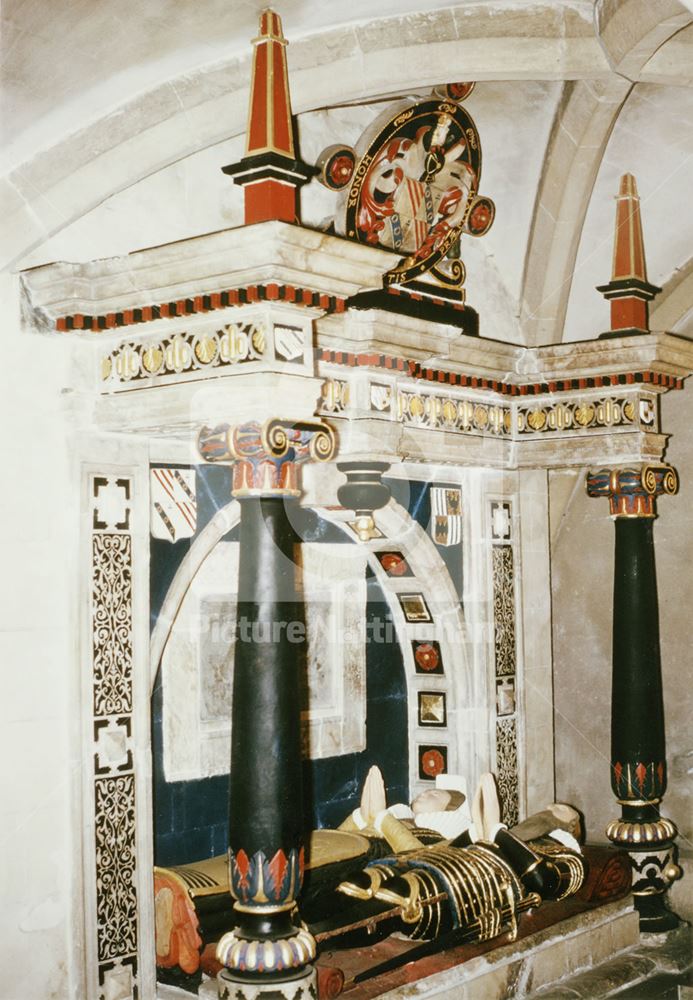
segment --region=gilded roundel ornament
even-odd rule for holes
[[[437,266],[447,255],[456,256],[456,242],[464,231],[478,236],[489,230],[495,211],[492,200],[478,195],[481,166],[481,147],[477,129],[468,113],[454,101],[437,98],[401,106],[384,121],[379,118],[364,139],[364,148],[347,194],[344,224],[347,237],[367,244],[400,252],[403,260],[383,277],[386,284],[409,282],[430,271],[441,280],[445,280]]]

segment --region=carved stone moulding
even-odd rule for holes
[[[365,287],[379,287],[382,273],[392,261],[391,253],[282,222],[271,221],[196,237],[118,257],[82,263],[55,263],[27,270],[20,275],[25,302],[25,319],[36,329],[46,332],[106,333],[122,327],[170,322],[175,318],[261,301],[282,301],[327,312],[342,310],[345,300]]]
[[[294,285],[269,281],[265,283],[255,283],[202,295],[197,295],[173,301],[132,307],[103,315],[86,315],[79,313],[56,317],[55,328],[58,332],[82,331],[98,333],[165,319],[171,319],[212,312],[230,307],[239,307],[264,302],[280,302],[302,307],[318,309],[327,313],[345,311],[346,299],[342,296],[329,295],[320,291]]]
[[[122,341],[101,355],[100,373],[101,391],[108,392],[145,388],[259,370],[268,371],[285,371],[289,374],[313,371],[312,320],[317,313],[313,309],[299,311],[278,303],[246,307],[236,313],[226,310],[215,321],[193,320],[184,328]]]
[[[372,350],[342,350],[319,346],[315,356],[318,362],[349,368],[371,367],[405,375],[416,380],[442,385],[494,392],[506,396],[540,396],[578,392],[582,393],[617,387],[639,386],[658,390],[681,389],[688,369],[678,373],[661,371],[654,357],[633,357],[632,366],[624,370],[623,361],[606,366],[600,357],[593,359],[599,365],[590,364],[590,356],[583,356],[582,373],[575,375],[575,367],[570,375],[547,379],[539,375],[525,374],[508,368],[508,364],[515,366],[514,352],[503,359],[495,356],[498,345],[481,341],[469,353],[466,371],[461,370],[461,362],[451,363],[452,358],[444,367],[425,364],[420,358],[399,356]],[[690,353],[693,364],[693,349]]]

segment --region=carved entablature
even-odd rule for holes
[[[278,222],[265,222],[104,261],[48,265],[24,273],[25,317],[32,329],[70,340],[86,357],[77,389],[94,399],[93,415],[104,430],[185,438],[192,444],[200,426],[265,420],[278,411],[291,421],[327,416],[339,434],[341,460],[377,448],[396,459],[440,461],[500,468],[630,465],[661,462],[666,440],[659,427],[658,395],[681,386],[693,367],[693,344],[665,333],[531,349],[466,335],[456,326],[363,305],[364,289],[377,289],[393,260],[392,252]]]

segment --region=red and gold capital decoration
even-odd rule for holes
[[[655,498],[663,494],[674,495],[678,489],[678,477],[675,469],[667,465],[646,465],[640,468],[605,469],[589,473],[587,479],[587,492],[590,497],[608,497],[610,505],[610,514],[615,517],[628,518],[655,518]]]
[[[299,496],[298,466],[306,460],[326,462],[334,456],[336,443],[334,432],[330,426],[318,420],[291,421],[273,418],[262,423],[252,421],[239,425],[222,424],[212,428],[204,427],[199,434],[198,446],[202,459],[212,463],[233,463],[232,494],[237,497],[250,496]]]

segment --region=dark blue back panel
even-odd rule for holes
[[[369,570],[367,576],[366,668],[367,684],[366,748],[364,752],[313,761],[306,761],[304,767],[304,782],[306,797],[306,818],[309,825],[316,828],[338,826],[359,804],[362,786],[371,765],[378,765],[383,773],[389,804],[409,801],[408,772],[408,727],[406,679],[401,649],[395,637],[394,624],[382,590]]]

